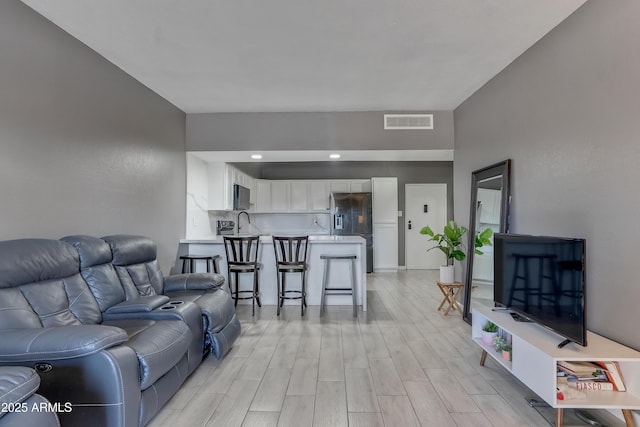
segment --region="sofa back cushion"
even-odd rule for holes
[[[102,317],[98,305],[80,274],[78,252],[70,245],[62,241],[43,239],[21,239],[0,242],[0,328],[5,329],[76,325],[101,323]]]
[[[118,277],[115,267],[111,264],[112,258],[111,249],[105,241],[96,237],[82,235],[66,236],[61,239],[75,247],[79,255],[81,275],[87,283],[99,306],[101,312],[105,312],[109,308],[126,300],[125,291]]]
[[[145,237],[129,235],[114,235],[101,238],[110,245],[113,258],[112,262],[115,267],[121,282],[127,294],[127,299],[133,298],[129,294],[137,291],[137,295],[148,296],[163,294],[164,286],[164,278],[156,259],[157,249],[155,242]]]

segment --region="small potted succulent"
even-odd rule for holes
[[[483,343],[487,345],[493,345],[493,340],[497,335],[498,331],[498,327],[494,322],[488,321],[483,325],[481,334]]]
[[[495,348],[496,352],[500,352],[505,345],[507,344],[504,338],[500,336],[497,336],[493,338],[492,342]]]
[[[512,349],[511,345],[507,344],[503,344],[501,350],[502,352],[502,356],[503,360],[510,361],[511,359]]]

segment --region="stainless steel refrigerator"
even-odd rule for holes
[[[332,193],[332,218],[331,233],[334,235],[357,235],[366,238],[366,251],[367,257],[366,264],[368,273],[373,272],[373,254],[372,243],[373,239],[372,212],[372,193]]]

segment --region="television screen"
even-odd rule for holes
[[[243,186],[234,183],[233,188],[234,192],[233,197],[233,210],[248,210],[250,207],[250,190]]]
[[[571,341],[586,346],[586,324],[585,239],[521,235],[497,233],[494,237],[494,280],[494,301],[514,312],[545,326]]]

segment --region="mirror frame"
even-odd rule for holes
[[[468,234],[468,251],[464,292],[464,302],[463,319],[470,324],[472,323],[472,315],[470,306],[471,300],[473,269],[475,251],[476,218],[477,192],[479,182],[493,177],[502,176],[500,219],[500,225],[499,229],[501,233],[507,233],[509,230],[509,211],[511,200],[510,190],[511,158],[503,161],[472,172],[470,211]]]

